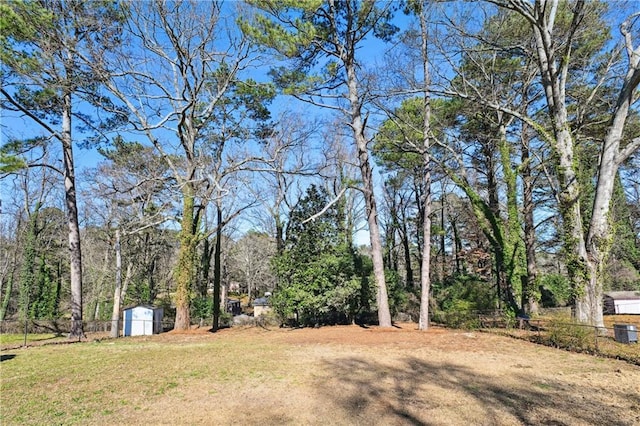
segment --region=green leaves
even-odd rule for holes
[[[22,155],[26,152],[36,147],[46,144],[48,138],[40,137],[35,138],[25,139],[20,140],[16,139],[11,140],[0,147],[0,173],[11,173],[27,167],[29,166]]]
[[[317,29],[308,17],[323,4],[321,0],[312,0],[310,1],[249,1],[248,3],[279,19],[271,19],[269,15],[256,15],[251,22],[243,18],[238,19],[238,23],[243,32],[252,38],[255,42],[275,51],[287,58],[294,58],[301,55],[311,44],[318,35]]]
[[[299,321],[304,325],[312,325],[318,322],[327,322],[352,318],[362,305],[361,297],[362,289],[369,284],[363,277],[368,275],[359,256],[353,252],[352,248],[344,244],[339,237],[341,230],[338,213],[335,207],[331,207],[324,214],[312,221],[306,220],[323,209],[328,202],[328,197],[325,191],[312,185],[293,210],[290,219],[284,253],[274,259],[273,266],[280,283],[273,299],[275,309],[282,318],[286,319],[297,313]]]
[[[34,1],[15,0],[8,2],[0,2],[0,62],[19,73],[27,73],[35,70],[38,66],[39,54],[25,44],[37,40],[39,32],[45,31],[53,25],[53,15]]]
[[[27,166],[25,161],[21,158],[10,154],[5,153],[3,150],[0,150],[0,173],[9,173],[14,172]]]
[[[281,59],[288,62],[286,67],[274,67],[271,74],[277,84],[287,94],[311,94],[318,95],[324,92],[330,92],[345,83],[345,77],[341,71],[346,63],[353,63],[357,47],[365,38],[372,36],[387,41],[400,30],[390,22],[399,5],[394,2],[380,2],[356,0],[329,2],[318,0],[300,1],[294,0],[270,1],[252,0],[248,2],[260,12],[250,19],[241,18],[238,23],[244,33],[265,49],[277,53]]]

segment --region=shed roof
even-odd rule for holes
[[[163,309],[159,307],[155,307],[151,305],[142,304],[144,305],[136,305],[127,307],[122,310],[129,310],[137,308],[142,308],[152,310],[154,310]]]
[[[256,306],[268,306],[269,304],[268,298],[257,298],[253,301],[253,305]]]
[[[611,298],[615,300],[623,300],[621,299],[630,300],[640,300],[640,291],[608,291],[610,292],[605,292],[604,295]]]

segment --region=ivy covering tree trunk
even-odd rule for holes
[[[181,224],[181,228],[179,236],[180,240],[180,246],[178,254],[178,261],[175,267],[174,276],[176,287],[175,293],[176,315],[174,327],[175,330],[188,330],[191,324],[190,319],[190,305],[193,288],[192,284],[195,270],[196,248],[197,241],[196,234],[196,227],[194,213],[195,201],[194,192],[191,184],[188,183],[183,186],[183,203]]]

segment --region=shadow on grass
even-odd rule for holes
[[[17,356],[14,354],[3,354],[1,355],[0,356],[0,362],[2,362],[14,359]]]
[[[508,385],[500,383],[498,378],[480,373],[471,368],[449,363],[436,363],[414,358],[407,358],[394,366],[349,357],[327,361],[325,366],[331,373],[331,379],[321,386],[320,391],[348,412],[357,416],[370,417],[373,410],[384,410],[385,416],[392,415],[394,424],[430,425],[443,422],[429,423],[429,417],[438,411],[442,415],[448,411],[458,414],[466,411],[483,412],[483,418],[473,419],[462,413],[462,418],[481,424],[500,424],[508,416],[523,424],[550,425],[585,424],[630,425],[629,408],[608,405],[601,399],[597,388],[576,394],[570,383],[516,373]],[[640,396],[620,391],[617,398],[628,401],[628,407],[640,406]],[[476,401],[473,407],[467,407],[469,399]],[[343,389],[340,395],[336,394],[336,389]]]

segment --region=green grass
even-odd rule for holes
[[[232,343],[212,339],[207,343],[163,343],[151,340],[134,338],[66,345],[51,345],[3,351],[1,369],[2,380],[0,386],[2,414],[2,424],[78,424],[95,423],[110,424],[119,422],[119,416],[146,406],[147,401],[176,393],[195,385],[210,389],[225,383],[247,380],[264,380],[272,378],[274,374],[284,375],[277,363],[263,359],[259,348],[251,348],[249,342],[243,341]],[[239,358],[262,371],[258,378],[252,370],[241,369],[237,362]],[[264,352],[274,352],[274,347],[261,345]],[[279,353],[276,359],[286,359],[286,354]]]
[[[4,425],[97,424],[321,424],[406,424],[408,412],[423,424],[541,424],[552,418],[565,423],[575,415],[586,424],[637,424],[635,400],[629,400],[628,389],[636,385],[640,370],[633,365],[545,348],[540,355],[540,346],[482,333],[470,338],[467,333],[439,330],[429,333],[405,330],[368,330],[356,326],[298,330],[276,329],[266,332],[258,328],[229,330],[218,333],[169,333],[161,335],[3,350],[0,365],[0,424]],[[598,409],[587,414],[575,400]],[[497,362],[477,362],[481,355]],[[621,371],[612,381],[611,371]],[[599,400],[606,393],[606,402]]]
[[[11,346],[21,344],[23,344],[25,338],[24,334],[0,334],[0,345],[7,346]],[[44,334],[27,334],[27,344],[34,342],[38,342],[46,340],[60,339],[64,339],[64,336],[60,336],[56,334],[50,333]]]

